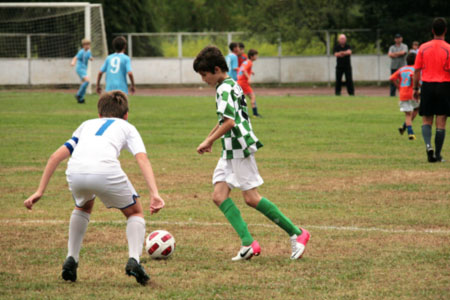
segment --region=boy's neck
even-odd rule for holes
[[[229,77],[227,73],[222,73],[217,82],[217,85],[220,85],[223,81]]]

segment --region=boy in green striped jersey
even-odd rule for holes
[[[239,210],[229,196],[232,188],[237,188],[241,189],[246,203],[259,211],[288,233],[290,237],[292,249],[291,259],[298,259],[302,257],[310,235],[308,231],[297,227],[285,216],[281,212],[277,206],[259,194],[257,188],[264,183],[259,174],[254,155],[257,150],[263,146],[254,133],[248,116],[247,105],[242,89],[236,82],[227,75],[228,68],[224,57],[218,48],[214,46],[207,46],[197,55],[193,66],[195,71],[200,74],[205,83],[216,88],[216,112],[218,116],[218,123],[211,131],[208,136],[196,149],[199,154],[211,152],[213,143],[220,138],[222,143],[222,154],[213,175],[214,190],[213,195],[213,201],[219,207],[240,237],[242,244],[240,251],[231,260],[235,261],[249,259],[260,254],[261,250],[259,243],[251,236]]]

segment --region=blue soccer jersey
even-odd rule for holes
[[[120,90],[127,94],[128,94],[127,74],[132,71],[131,68],[131,62],[130,57],[123,53],[115,53],[108,56],[105,61],[100,71],[106,73],[106,91],[116,90]]]
[[[229,53],[226,57],[226,62],[229,70],[228,73],[229,76],[236,81],[237,81],[237,73],[236,69],[238,68],[238,56],[233,53]]]
[[[86,76],[87,76],[87,68],[89,59],[92,57],[91,52],[92,51],[88,50],[81,49],[76,55],[77,60],[76,67],[76,71],[78,75],[79,75],[81,79]]]

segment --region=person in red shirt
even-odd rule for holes
[[[248,60],[244,61],[239,69],[238,74],[238,83],[241,87],[244,93],[244,95],[249,97],[251,101],[252,109],[254,117],[262,117],[258,112],[257,106],[256,104],[255,95],[250,85],[251,79],[251,75],[255,75],[252,71],[253,62],[257,60],[258,56],[258,50],[250,49],[248,53]]]
[[[241,41],[239,44],[239,51],[240,51],[238,55],[238,66],[240,67],[244,61],[246,61],[248,58],[246,54],[245,53],[245,46]]]
[[[447,24],[445,18],[435,18],[432,25],[432,31],[435,39],[421,45],[418,51],[414,67],[415,69],[413,90],[414,88],[414,98],[419,100],[419,82],[421,76],[422,84],[420,97],[421,101],[419,112],[423,119],[422,133],[426,146],[426,150],[429,162],[443,162],[441,151],[444,143],[446,122],[447,117],[450,113],[450,45],[444,40],[447,29]],[[432,127],[434,119],[436,115],[435,153],[431,145]]]
[[[406,59],[407,65],[399,69],[391,75],[390,80],[399,90],[399,96],[400,100],[399,104],[400,108],[400,111],[405,113],[405,121],[403,124],[403,126],[398,129],[402,136],[407,128],[409,140],[416,140],[416,137],[412,128],[412,122],[417,115],[419,107],[419,102],[413,98],[413,87],[414,65],[416,54],[414,53],[409,53]]]

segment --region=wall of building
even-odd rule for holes
[[[254,64],[253,70],[255,74],[252,80],[256,83],[277,83],[326,82],[335,80],[335,58],[326,56],[298,56],[294,57],[261,57]],[[0,59],[0,85],[24,85],[28,84],[37,85],[76,84],[80,82],[74,68],[70,64],[71,58],[59,59]],[[200,77],[192,69],[193,58],[132,58],[132,65],[133,72],[135,76],[136,84],[201,84]],[[385,55],[381,56],[373,55],[352,55],[353,77],[355,81],[387,81],[390,74],[390,59]],[[95,81],[98,71],[104,61],[95,59],[91,64],[91,82]]]

